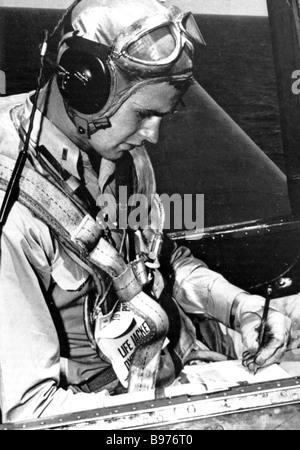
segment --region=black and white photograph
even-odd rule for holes
[[[300,0],[0,0],[0,431],[41,430],[102,430],[102,444],[138,447],[157,445],[181,446],[196,445],[197,431],[250,430],[300,430]]]

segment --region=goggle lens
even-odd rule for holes
[[[163,60],[169,57],[174,51],[176,47],[176,41],[171,31],[171,27],[166,25],[159,28],[154,29],[141,37],[135,42],[128,46],[127,51],[128,56],[135,59],[149,62],[153,61],[154,62]]]

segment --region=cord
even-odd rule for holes
[[[49,40],[51,40],[56,34],[59,30],[63,24],[66,18],[69,14],[81,1],[82,0],[75,0],[66,10],[49,36]]]
[[[11,177],[5,195],[1,208],[0,213],[0,227],[2,228],[6,222],[7,218],[12,207],[14,203],[18,196],[18,189],[19,183],[22,173],[24,167],[26,162],[30,141],[31,134],[33,129],[35,115],[37,108],[38,102],[38,98],[41,90],[44,68],[44,60],[47,50],[48,33],[49,32],[45,31],[45,36],[40,55],[40,68],[37,88],[34,97],[32,110],[30,116],[28,131],[27,130],[24,146],[19,154]]]

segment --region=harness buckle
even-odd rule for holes
[[[162,233],[158,232],[153,232],[153,237],[149,251],[148,256],[152,261],[155,261],[157,259],[160,252],[163,240],[163,236]]]

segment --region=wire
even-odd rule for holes
[[[32,112],[31,113],[29,125],[27,133],[24,147],[24,151],[28,151],[31,134],[33,129],[35,114],[37,109],[38,103],[38,99],[42,86],[44,67],[44,62],[45,56],[47,52],[48,42],[49,39],[47,30],[44,31],[45,35],[40,55],[40,69],[38,79],[37,88],[34,96]]]
[[[60,29],[64,22],[66,18],[69,14],[81,1],[82,0],[75,0],[66,10],[49,36],[49,40],[51,40],[55,35],[59,29]]]
[[[64,22],[66,18],[75,7],[79,4],[81,0],[75,0],[66,10],[51,33],[45,30],[45,35],[40,54],[40,68],[37,85],[33,101],[33,105],[30,117],[28,129],[25,140],[24,146],[22,150],[19,154],[10,180],[5,195],[0,212],[0,232],[6,221],[13,204],[17,197],[17,191],[19,186],[19,182],[26,162],[31,136],[34,124],[34,120],[38,104],[38,100],[40,92],[41,91],[45,65],[45,57],[47,53],[49,41],[53,38]]]
[[[45,36],[40,55],[40,68],[37,88],[34,97],[32,110],[30,116],[29,124],[23,149],[21,151],[19,154],[7,188],[0,212],[0,227],[2,228],[6,221],[10,211],[17,197],[18,188],[23,169],[26,163],[32,130],[33,130],[35,114],[37,109],[39,96],[42,85],[43,74],[44,70],[44,59],[47,52],[48,33],[49,32],[45,31]]]
[[[282,273],[269,281],[263,282],[253,286],[249,287],[249,290],[256,289],[272,284],[279,280],[281,278],[282,278],[290,272],[298,263],[300,259],[300,256],[297,256],[295,259],[287,269]]]

